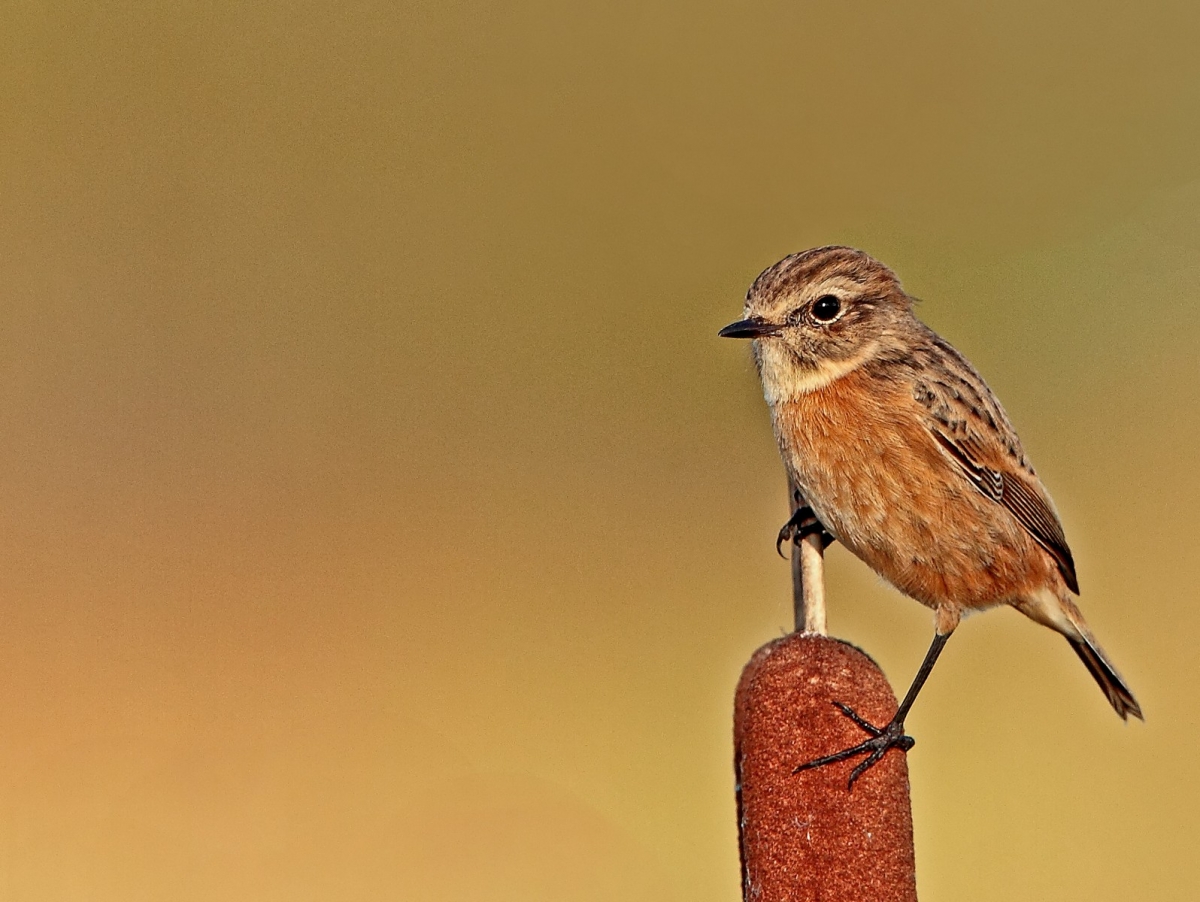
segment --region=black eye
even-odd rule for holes
[[[829,322],[836,318],[841,309],[841,303],[837,297],[830,295],[826,295],[819,298],[813,303],[812,310],[812,314],[815,319],[821,322]]]

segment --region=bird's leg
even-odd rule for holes
[[[834,703],[842,712],[871,737],[857,745],[829,755],[809,761],[794,768],[794,773],[831,764],[861,755],[869,755],[853,769],[849,778],[848,789],[852,789],[855,782],[860,776],[879,761],[890,748],[898,748],[906,752],[914,746],[915,740],[904,733],[904,721],[917,696],[927,679],[951,632],[937,632],[921,665],[895,715],[883,728],[877,727],[865,720],[846,704],[839,702]]]
[[[803,503],[799,492],[796,492],[796,499],[799,505],[788,520],[779,531],[776,544],[777,552],[782,557],[782,544],[790,541],[797,545],[808,535],[819,535],[822,543],[822,551],[830,545],[835,539],[818,519],[811,507]]]

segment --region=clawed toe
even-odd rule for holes
[[[915,740],[904,733],[904,722],[893,720],[882,728],[874,726],[859,715],[849,706],[840,702],[834,702],[835,706],[870,737],[859,744],[835,753],[806,762],[794,768],[793,773],[825,766],[862,755],[869,756],[852,770],[848,782],[848,789],[852,789],[854,784],[861,775],[880,761],[889,749],[897,748],[907,753],[915,744]]]
[[[785,542],[792,542],[798,545],[807,535],[820,535],[822,543],[822,551],[834,541],[834,536],[828,532],[816,516],[811,507],[803,505],[796,509],[792,515],[779,531],[776,543],[777,553],[783,558],[782,547]]]

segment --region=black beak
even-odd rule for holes
[[[751,339],[775,334],[782,329],[781,325],[773,324],[756,317],[752,317],[729,324],[718,332],[719,337]]]

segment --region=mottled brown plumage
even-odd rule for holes
[[[750,338],[781,453],[789,476],[826,529],[902,592],[933,608],[940,644],[953,631],[963,612],[1007,604],[1067,637],[1120,716],[1142,716],[1137,702],[1092,635],[1070,595],[1079,592],[1074,563],[1057,513],[999,402],[969,362],[914,316],[912,303],[892,271],[864,253],[847,247],[822,247],[788,257],[761,273],[748,292],[744,319],[721,331],[724,336]]]

